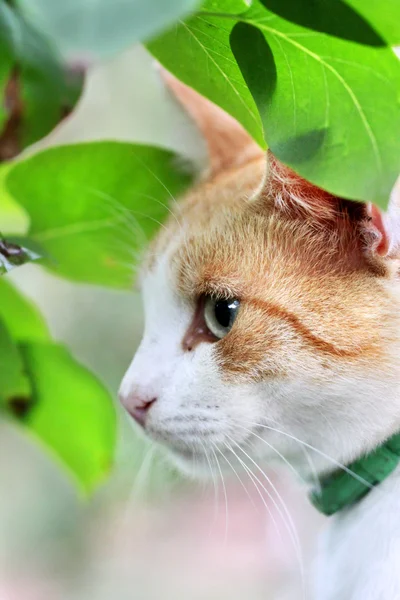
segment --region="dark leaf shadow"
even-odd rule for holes
[[[276,88],[277,78],[277,72],[274,57],[270,47],[261,31],[252,25],[240,22],[234,26],[230,35],[230,43],[232,51],[236,59],[244,79],[251,93],[258,108],[263,124],[268,113],[269,107]]]
[[[297,24],[308,29],[360,44],[378,47],[390,45],[389,43],[376,32],[372,25],[351,7],[341,0],[261,0],[262,4],[270,11],[286,20]]]
[[[304,163],[309,161],[318,153],[324,142],[327,132],[327,128],[321,128],[308,131],[308,132],[280,141],[273,143],[270,147],[271,151],[283,162],[291,165]]]

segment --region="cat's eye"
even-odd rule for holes
[[[238,312],[240,304],[239,300],[235,299],[218,299],[211,296],[207,296],[204,305],[204,320],[211,333],[216,337],[220,339],[227,335],[232,328]]]

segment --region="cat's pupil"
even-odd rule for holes
[[[218,323],[224,328],[228,328],[232,325],[237,309],[238,305],[238,301],[234,300],[220,300],[215,303],[215,317]]]

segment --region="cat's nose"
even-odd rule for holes
[[[121,397],[121,401],[123,405],[129,413],[135,420],[138,424],[144,428],[146,425],[146,421],[150,407],[156,402],[156,398],[147,398],[141,395],[137,394],[133,394],[126,397],[125,396]]]

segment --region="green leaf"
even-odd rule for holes
[[[8,414],[17,418],[21,424],[47,447],[65,465],[78,481],[81,488],[88,492],[101,481],[109,470],[112,461],[115,443],[116,427],[115,409],[111,397],[101,383],[85,368],[76,361],[65,348],[51,343],[46,325],[35,307],[14,288],[6,278],[0,278],[0,405],[5,405]]]
[[[60,147],[47,150],[13,166],[6,179],[6,186],[13,197],[25,208],[31,219],[29,237],[43,247],[52,260],[47,261],[47,266],[59,274],[78,281],[128,288],[132,283],[137,255],[168,213],[168,204],[172,204],[190,181],[189,175],[180,173],[171,153],[161,149],[124,143],[105,142]]]
[[[27,375],[17,342],[25,340],[46,340],[49,336],[47,328],[42,318],[34,305],[18,292],[6,277],[0,277],[0,404],[15,416],[22,416],[29,407],[32,401],[31,394],[31,383]]]
[[[63,53],[83,53],[103,57],[116,53],[129,45],[153,36],[172,24],[181,16],[186,15],[198,5],[198,0],[132,0],[128,2],[124,0],[93,0],[89,2],[81,0],[18,0],[18,5],[25,15],[42,30],[51,35]]]
[[[73,359],[65,348],[54,344],[37,342],[24,344],[21,349],[32,384],[33,394],[33,404],[24,419],[24,425],[60,459],[79,482],[80,486],[85,492],[89,492],[104,479],[111,467],[115,445],[116,429],[116,413],[108,392],[93,375]]]
[[[361,45],[323,34],[317,34],[281,18],[262,7],[260,3],[254,3],[254,7],[242,18],[242,23],[236,25],[231,36],[232,48],[261,113],[267,142],[273,153],[307,179],[337,195],[352,199],[372,201],[386,208],[390,192],[400,170],[400,141],[397,133],[400,129],[400,63],[390,48]],[[261,63],[263,68],[256,71]]]
[[[23,117],[22,145],[26,146],[41,138],[53,129],[63,116],[63,102],[66,91],[63,70],[55,55],[54,51],[46,41],[29,25],[21,21],[20,28],[21,43],[17,49],[16,59],[21,73],[21,99],[25,106]]]
[[[374,26],[380,15],[387,13],[390,4],[393,4],[393,0],[384,0],[370,9],[374,3],[363,2],[364,5],[370,5],[366,12],[372,23],[363,15],[364,10],[355,10],[351,5],[352,1],[336,0],[327,4],[326,0],[312,0],[312,7],[310,11],[310,0],[260,0],[267,10],[285,19],[308,29],[362,44],[374,46],[383,46],[388,45],[388,41],[377,32]],[[398,7],[396,11],[400,18],[400,11]],[[399,28],[397,24],[397,34],[399,34]]]
[[[10,77],[13,65],[13,55],[11,26],[9,16],[10,10],[4,3],[0,2],[0,98],[3,98],[8,81]],[[4,102],[0,102],[0,131],[7,116],[7,112],[3,103]]]
[[[32,143],[47,134],[60,120],[63,114],[64,102],[67,92],[67,88],[62,67],[53,48],[45,38],[30,24],[3,2],[0,2],[0,97],[2,98],[12,70],[14,71],[14,81],[13,92],[9,100],[11,106],[10,113],[15,112],[15,120],[17,124],[15,134],[20,149]]]
[[[23,362],[20,356],[19,350],[12,337],[3,320],[0,318],[0,408],[8,408],[15,402],[27,404],[30,400],[30,383],[26,375]]]
[[[346,3],[352,7],[370,23],[379,34],[391,45],[395,45],[400,43],[400,3],[396,0],[381,0],[377,2],[361,0],[346,0]]]
[[[183,81],[217,104],[237,119],[261,146],[265,146],[261,121],[254,101],[233,55],[230,47],[229,36],[236,21],[228,11],[226,14],[227,18],[213,16],[203,13],[175,26],[168,32],[147,44],[148,49],[165,67]],[[219,6],[220,2],[215,1],[213,5]]]
[[[7,328],[13,340],[20,341],[46,341],[49,337],[49,332],[46,323],[33,303],[23,296],[11,283],[6,277],[0,277],[0,318]]]
[[[372,201],[386,208],[390,192],[400,170],[400,63],[383,38],[384,28],[374,27],[379,8],[365,10],[338,2],[327,4],[321,0],[315,0],[315,12],[306,10],[309,0],[254,0],[251,8],[238,16],[222,11],[217,1],[205,3],[200,13],[148,44],[150,51],[174,74],[234,116],[261,144],[261,134],[275,155],[305,178],[337,195],[357,200]],[[379,3],[380,10],[386,14],[387,4]],[[341,38],[356,37],[360,43]],[[264,4],[274,9],[269,11]]]
[[[28,229],[28,219],[26,214],[21,207],[7,192],[5,184],[5,179],[8,172],[12,165],[12,162],[0,164],[0,232],[3,234],[7,234],[10,232],[18,232],[18,234],[22,234]]]
[[[213,12],[220,12],[232,14],[239,14],[246,11],[252,4],[252,0],[207,0],[201,5],[201,10]]]

